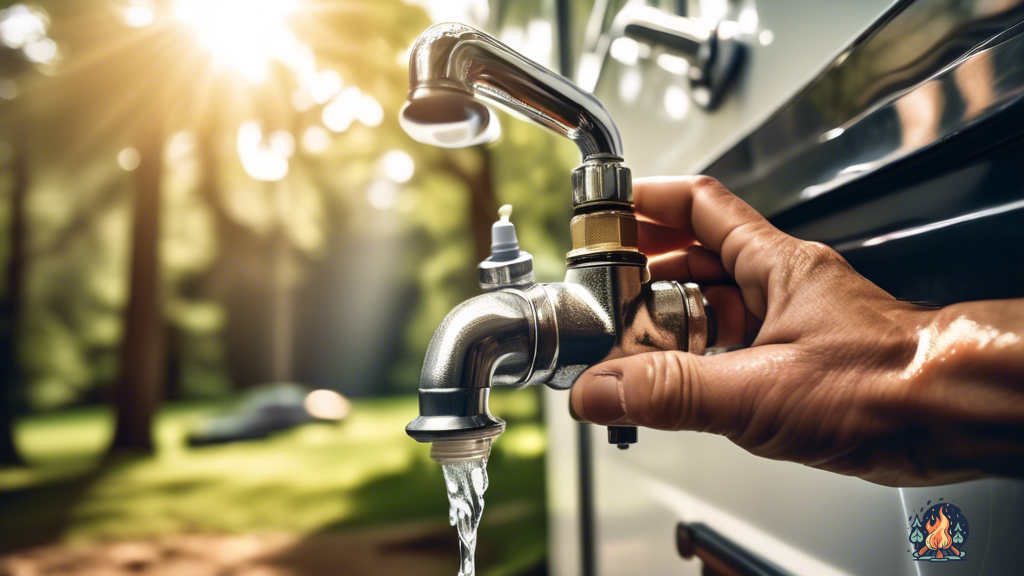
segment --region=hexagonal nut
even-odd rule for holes
[[[588,160],[571,172],[571,183],[574,208],[594,203],[633,204],[631,171],[618,161],[597,160]]]
[[[614,210],[610,210],[579,215],[574,217],[570,223],[570,227],[573,249],[572,253],[607,251],[638,251],[638,226],[635,216],[630,212]]]

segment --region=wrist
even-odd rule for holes
[[[940,349],[948,344],[943,336],[949,323],[948,317],[951,312],[951,307],[937,309],[924,309],[911,312],[908,324],[908,350],[907,359],[900,373],[900,379],[908,383],[910,390],[920,390],[935,377],[937,369],[946,363],[947,358]]]
[[[908,400],[906,422],[922,431],[929,440],[929,445],[943,445],[943,459],[960,462],[959,468],[980,472],[1020,476],[1024,470],[1024,445],[997,440],[999,435],[1017,437],[1024,433],[1024,406],[1020,401],[1020,385],[1024,380],[1024,343],[1021,336],[1023,326],[1014,316],[1008,300],[954,304],[934,312],[930,322],[921,328],[914,357],[906,371],[905,396]]]
[[[993,370],[1003,371],[1005,375],[1020,379],[1022,375],[1020,370],[1006,362],[1007,358],[1018,357],[1012,351],[1024,352],[1024,345],[1021,341],[1021,327],[1012,322],[1007,323],[1005,316],[998,314],[1001,305],[997,302],[973,302],[955,304],[931,312],[930,321],[918,330],[915,354],[906,371],[909,377],[923,384],[943,382],[962,382],[974,376],[992,375]]]

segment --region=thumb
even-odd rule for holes
[[[570,407],[576,419],[606,425],[635,425],[666,430],[696,430],[725,434],[745,427],[754,401],[767,384],[764,377],[777,371],[766,368],[766,354],[774,356],[768,349],[777,346],[763,346],[711,356],[699,356],[679,351],[660,351],[619,358],[593,366],[580,376],[571,389]]]

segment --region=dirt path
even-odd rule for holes
[[[451,529],[432,523],[305,536],[285,535],[259,535],[233,536],[202,534],[169,536],[156,539],[109,543],[72,544],[40,547],[0,557],[0,576],[32,576],[53,575],[96,576],[142,575],[153,576],[384,576],[391,575],[414,576],[451,575],[457,571],[458,557]]]

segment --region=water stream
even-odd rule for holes
[[[442,463],[442,468],[446,484],[448,497],[450,504],[450,524],[457,527],[461,560],[459,576],[475,576],[475,552],[478,528],[484,505],[483,495],[488,485],[486,467],[487,461],[483,458]]]

